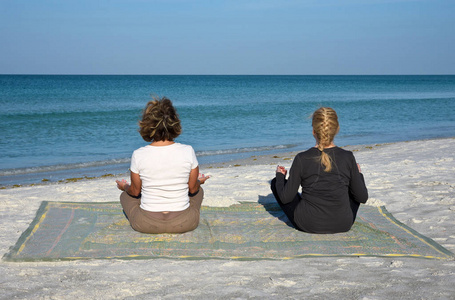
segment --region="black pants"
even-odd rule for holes
[[[281,208],[295,228],[300,230],[300,228],[296,225],[295,220],[295,212],[298,205],[301,200],[301,196],[298,192],[292,201],[286,204],[283,204],[277,192],[276,187],[276,178],[274,178],[271,183],[271,189],[274,196],[277,202]],[[286,184],[287,180],[285,180]]]
[[[297,229],[301,230],[295,221],[295,216],[298,205],[302,199],[301,195],[298,192],[290,203],[283,204],[277,192],[276,187],[276,177],[271,182],[271,189],[276,200],[278,204],[279,204],[283,211],[294,226]],[[350,205],[353,216],[352,222],[354,223],[358,210],[360,206],[360,203],[355,201],[350,196]],[[287,180],[285,180],[286,185]]]

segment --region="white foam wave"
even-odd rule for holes
[[[212,150],[198,151],[196,152],[197,156],[204,156],[221,155],[234,154],[241,153],[256,152],[271,151],[276,150],[287,149],[292,148],[298,146],[295,144],[289,144],[287,145],[263,146],[264,147],[252,147],[238,148],[219,150]]]
[[[48,166],[44,166],[24,168],[12,169],[0,170],[0,176],[9,176],[29,174],[38,173],[51,172],[69,170],[75,169],[92,168],[100,167],[119,164],[125,164],[130,162],[130,158],[123,159],[115,159],[104,161],[99,161],[80,163],[68,164],[64,164]]]
[[[0,176],[12,176],[32,174],[47,173],[70,170],[85,169],[90,169],[108,167],[123,164],[129,164],[131,158],[118,159],[114,159],[103,161],[98,161],[69,164],[63,164],[47,166],[41,166],[24,168],[0,170]],[[285,145],[281,145],[257,147],[250,147],[216,150],[212,150],[196,151],[196,155],[199,157],[226,155],[233,155],[242,153],[263,152],[293,148],[298,145],[293,144],[289,144]]]

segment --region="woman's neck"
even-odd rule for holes
[[[166,146],[174,144],[176,142],[172,141],[165,140],[163,141],[154,141],[149,145],[154,146]]]

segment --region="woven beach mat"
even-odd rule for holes
[[[126,219],[118,202],[90,203],[68,202],[42,202],[35,218],[28,228],[21,236],[14,247],[2,258],[7,261],[38,261],[96,259],[140,259],[163,258],[196,259],[230,259],[249,260],[272,259],[289,259],[307,257],[338,256],[356,256],[413,257],[435,259],[453,259],[454,254],[435,242],[396,220],[384,207],[361,206],[355,223],[349,232],[334,234],[309,234],[294,229],[278,205],[274,203],[243,203],[229,207],[202,207],[199,227],[194,231],[181,234],[143,234],[133,230]]]

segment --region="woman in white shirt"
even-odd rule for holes
[[[117,187],[124,192],[120,195],[120,201],[125,214],[134,230],[145,233],[180,233],[194,230],[199,224],[200,209],[203,198],[204,192],[200,186],[210,177],[199,174],[198,162],[194,151],[191,146],[173,142],[181,133],[181,124],[177,113],[170,100],[164,97],[149,102],[144,109],[142,119],[139,123],[139,131],[144,140],[151,143],[134,151],[132,156],[130,169],[131,179],[131,185],[125,180],[117,181]]]

